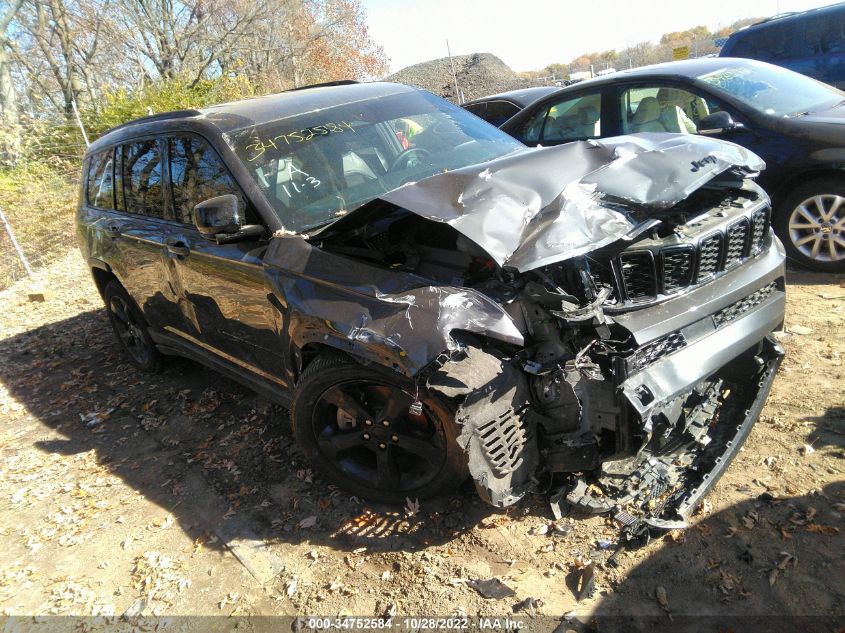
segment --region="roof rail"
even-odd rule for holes
[[[297,87],[284,91],[285,92],[289,92],[313,88],[326,87],[345,85],[356,84],[361,83],[356,80],[340,80],[320,83]]]
[[[784,18],[795,15],[802,12],[788,11],[790,12],[784,12],[777,15],[768,17],[756,22],[742,28],[747,28],[759,25],[764,24]]]
[[[742,29],[763,24],[783,18],[785,18],[797,15],[812,13],[837,6],[843,4],[842,2],[837,2],[835,3],[821,6],[801,11],[790,11],[781,13],[777,15],[766,18],[758,22],[752,24],[747,26]]]
[[[111,128],[102,134],[104,135],[131,125],[140,124],[150,122],[171,119],[184,118],[193,116],[197,116],[202,114],[199,110],[193,109],[186,109],[182,110],[172,111],[150,115],[131,120]]]

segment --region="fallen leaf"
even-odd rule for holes
[[[815,331],[811,328],[800,324],[791,326],[786,329],[791,333],[799,335],[808,335],[813,333]]]
[[[311,528],[315,526],[317,522],[317,516],[314,515],[307,517],[298,522],[297,527],[300,529],[304,529]]]
[[[666,590],[663,586],[657,586],[655,590],[655,594],[658,604],[664,609],[668,609],[669,604],[668,601],[668,596]]]
[[[514,590],[509,587],[497,578],[483,579],[472,579],[467,581],[467,585],[477,591],[480,595],[486,599],[501,599],[514,596],[515,594]]]
[[[420,508],[420,504],[417,498],[413,502],[410,498],[406,498],[406,505],[404,509],[407,516],[413,516],[419,512]]]

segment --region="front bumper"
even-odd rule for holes
[[[725,471],[736,455],[758,418],[767,398],[784,354],[783,350],[771,336],[766,336],[751,353],[756,372],[740,380],[732,373],[743,370],[748,366],[733,367],[742,360],[730,363],[704,379],[717,386],[718,398],[702,407],[703,434],[695,441],[688,440],[686,445],[678,446],[677,436],[671,450],[645,450],[635,457],[621,461],[629,468],[625,475],[606,478],[603,494],[598,494],[582,477],[564,496],[568,503],[594,513],[612,512],[623,524],[643,523],[660,528],[684,527],[686,520]],[[564,495],[552,500],[553,509],[559,514]]]
[[[785,310],[785,294],[783,288],[784,260],[782,247],[776,238],[771,248],[754,261],[677,300],[652,308],[615,316],[614,321],[628,328],[640,345],[617,378],[618,433],[630,435],[627,450],[608,458],[594,477],[579,477],[573,486],[552,503],[557,510],[563,500],[592,512],[614,512],[623,523],[643,522],[659,527],[681,526],[731,462],[756,421],[768,395],[784,352],[770,334],[782,326]]]

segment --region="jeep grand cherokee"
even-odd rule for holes
[[[614,514],[622,521],[667,526],[682,521],[733,458],[760,412],[783,352],[770,335],[784,317],[784,251],[770,230],[770,201],[753,180],[764,165],[755,155],[731,143],[689,136],[643,134],[536,149],[527,148],[474,116],[424,91],[389,83],[327,85],[218,106],[146,117],[109,131],[86,154],[78,220],[79,240],[117,336],[133,364],[146,371],[161,368],[162,355],[184,355],[206,364],[289,407],[296,439],[316,469],[331,481],[358,495],[390,503],[451,490],[470,474],[482,498],[501,508],[552,480],[565,485],[554,500]]]

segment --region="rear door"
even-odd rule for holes
[[[180,289],[179,305],[180,322],[169,325],[170,331],[227,361],[284,387],[282,345],[276,333],[271,306],[264,280],[262,259],[266,248],[266,240],[255,239],[220,245],[202,236],[193,223],[193,208],[197,203],[223,194],[236,194],[247,204],[247,223],[256,225],[260,222],[222,160],[208,142],[194,134],[171,135],[167,140],[169,175],[177,227],[166,243],[168,275]]]
[[[103,228],[117,256],[110,262],[121,282],[141,309],[153,329],[160,328],[172,309],[172,304],[165,285],[165,241],[171,228],[169,204],[166,203],[162,143],[158,138],[148,138],[126,143],[117,147],[115,158],[115,199],[118,212],[111,215],[104,223]]]

